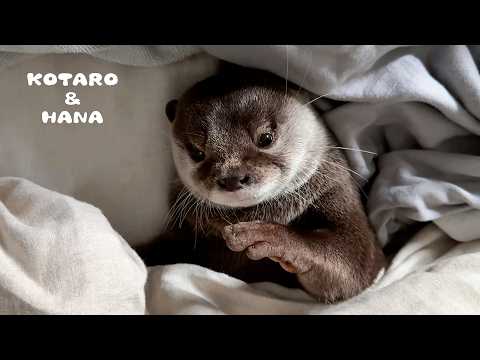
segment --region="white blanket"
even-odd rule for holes
[[[0,313],[7,314],[253,314],[470,314],[480,313],[480,240],[458,243],[447,236],[432,223],[417,234],[395,257],[390,266],[376,284],[362,294],[341,304],[328,306],[317,304],[304,291],[288,289],[271,283],[249,284],[195,265],[181,264],[149,268],[148,283],[144,289],[147,272],[142,262],[121,237],[111,227],[101,212],[92,206],[18,178],[0,178]]]
[[[97,208],[64,195],[45,189],[26,180],[15,178],[0,178],[0,314],[144,314],[145,310],[144,286],[146,278],[146,269],[141,260],[118,233],[114,231],[107,220]]]
[[[360,295],[342,303],[334,305],[324,305],[316,303],[304,291],[285,288],[271,283],[261,283],[250,285],[231,277],[196,266],[185,264],[150,268],[147,292],[148,311],[153,314],[322,314],[360,315],[379,314],[480,314],[480,240],[459,244],[431,223],[410,240],[395,257],[383,275],[379,277],[376,283]]]

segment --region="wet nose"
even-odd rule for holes
[[[218,183],[219,187],[226,191],[230,191],[230,192],[238,190],[251,184],[251,177],[247,174],[248,175],[238,176],[230,176],[219,178],[217,181],[217,185]]]

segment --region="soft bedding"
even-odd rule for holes
[[[0,266],[0,303],[4,312],[31,313],[316,313],[480,313],[479,275],[480,203],[480,103],[479,46],[181,46],[121,47],[110,46],[0,47],[0,99],[2,106],[0,121],[0,175],[3,189],[0,193],[0,239],[2,259]],[[396,255],[377,283],[362,295],[338,305],[322,306],[315,304],[302,290],[288,290],[272,284],[249,285],[206,269],[184,264],[148,269],[148,281],[141,263],[122,238],[133,244],[147,241],[161,228],[171,167],[165,135],[164,104],[192,83],[215,70],[216,58],[267,69],[302,85],[315,96],[323,95],[338,102],[324,117],[343,147],[373,151],[377,154],[346,150],[352,169],[360,174],[366,194],[369,217],[383,246],[388,244],[399,231],[419,222],[426,224]],[[38,123],[38,112],[45,106],[56,106],[54,92],[60,100],[64,89],[28,92],[24,81],[25,71],[113,70],[119,73],[122,86],[113,92],[82,90],[81,98],[101,107],[112,120],[101,128],[46,128]],[[83,221],[82,208],[69,220],[53,216],[57,202],[49,202],[49,197],[76,202],[66,194],[99,207],[108,220],[97,210],[84,216],[100,230],[79,231],[75,224]],[[37,55],[50,52],[88,54],[84,55]],[[41,232],[31,232],[30,215]],[[102,246],[115,248],[110,259]],[[146,284],[144,305],[138,292]],[[61,257],[66,254],[81,261],[69,262]],[[111,300],[114,293],[125,302]]]
[[[220,273],[194,265],[184,264],[146,268],[139,257],[110,225],[101,211],[89,204],[41,187],[25,179],[4,177],[0,181],[0,314],[251,314],[477,314],[480,306],[480,240],[459,243],[450,238],[434,224],[428,225],[413,237],[394,258],[389,267],[372,287],[359,296],[338,305],[320,305],[301,290],[287,289],[271,283],[248,284]]]
[[[0,314],[144,314],[145,308],[144,286],[147,274],[146,268],[141,260],[126,242],[111,226],[100,210],[91,205],[41,187],[25,179],[2,177],[0,184]]]

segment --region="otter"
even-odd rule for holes
[[[267,71],[236,66],[231,67],[195,84],[178,99],[170,101],[166,106],[166,115],[171,124],[171,148],[178,179],[172,190],[172,203],[170,217],[175,224],[148,250],[141,253],[147,265],[169,264],[182,262],[198,264],[248,282],[271,281],[285,286],[302,288],[321,303],[333,303],[355,296],[371,285],[385,264],[385,258],[366,215],[357,185],[349,173],[347,161],[318,111],[294,84],[287,85],[285,80]]]

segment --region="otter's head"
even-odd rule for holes
[[[179,99],[170,101],[166,108],[167,116],[172,123],[171,142],[174,161],[180,179],[195,197],[219,205],[229,207],[246,207],[255,205],[289,191],[293,191],[307,181],[317,168],[327,143],[327,134],[319,116],[312,107],[303,103],[308,101],[296,95],[296,90],[285,91],[285,81],[269,73],[248,69],[241,71],[216,75],[196,84]]]

